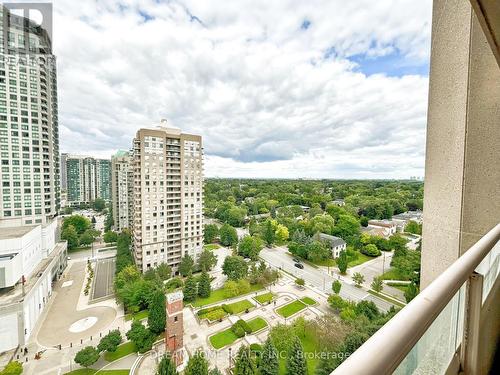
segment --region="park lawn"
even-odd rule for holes
[[[313,299],[309,297],[305,297],[300,300],[300,301],[306,304],[307,305],[311,306],[317,304],[317,303],[318,302]]]
[[[369,293],[378,297],[398,307],[402,307],[401,308],[405,306],[405,304],[398,302],[397,301],[394,297],[392,298],[386,296],[380,293],[378,293],[372,290],[368,290],[368,294]]]
[[[331,267],[336,265],[336,263],[334,259],[330,258],[327,259],[315,261],[309,261],[312,263],[318,266],[323,266],[327,267],[329,266]]]
[[[385,285],[401,290],[402,292],[406,292],[408,287],[408,284],[389,283],[388,283]]]
[[[228,299],[223,288],[219,288],[221,289],[216,289],[212,291],[210,296],[206,298],[198,298],[193,302],[191,303],[193,307],[200,307],[227,299]],[[264,289],[263,285],[257,284],[250,286],[250,289],[246,294]],[[234,296],[234,298],[239,296]]]
[[[87,247],[77,247],[72,249],[68,249],[67,253],[74,253],[82,251],[89,250],[90,248],[90,246],[85,246]]]
[[[268,323],[261,317],[257,317],[247,322],[250,327],[252,331],[252,333],[256,332],[268,326]]]
[[[295,300],[277,309],[276,312],[283,317],[286,318],[306,308],[306,304],[302,302],[299,300]]]
[[[65,373],[65,375],[91,375],[95,374],[97,370],[91,369],[82,368],[80,369],[75,370]]]
[[[215,349],[219,349],[227,345],[231,344],[238,339],[238,338],[231,329],[232,328],[229,328],[225,330],[217,333],[209,338],[209,340],[211,344]]]
[[[352,267],[357,266],[365,262],[376,258],[374,257],[370,257],[360,252],[358,252],[358,256],[357,259],[348,261],[348,267]]]
[[[274,294],[273,294],[270,292],[268,292],[254,297],[252,298],[262,305],[271,302],[274,298]]]
[[[128,321],[133,319],[135,321],[139,321],[147,318],[149,314],[149,310],[146,309],[133,314],[129,314],[125,315],[125,320]]]
[[[128,375],[130,374],[130,370],[126,369],[117,369],[113,370],[100,370],[95,373],[97,375]]]
[[[219,244],[205,244],[203,247],[204,250],[208,250],[211,251],[217,249],[221,247]]]
[[[111,362],[121,358],[132,353],[133,353],[137,352],[137,348],[133,342],[126,342],[126,343],[119,345],[116,351],[114,352],[105,352],[104,357],[105,361]]]
[[[249,300],[245,299],[245,300],[240,301],[229,304],[226,305],[226,308],[229,313],[234,314],[238,314],[246,310],[254,307],[254,306]]]
[[[390,269],[381,275],[382,279],[387,280],[396,280],[407,281],[410,279],[406,276],[401,274],[398,269],[394,268],[390,268]]]

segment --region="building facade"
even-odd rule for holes
[[[66,175],[67,199],[68,205],[77,206],[81,204],[88,204],[98,198],[104,199],[109,202],[111,199],[111,161],[106,159],[98,159],[87,156],[63,154],[62,158],[66,161],[65,171]]]
[[[50,37],[44,29],[27,19],[13,14],[4,6],[0,6],[0,150],[1,163],[0,212],[0,322],[0,353],[26,344],[39,319],[48,303],[52,292],[52,282],[60,276],[66,265],[66,242],[59,242],[59,225],[57,217],[60,201],[60,177],[57,84],[55,58],[52,54]]]
[[[60,180],[57,84],[55,57],[52,53],[50,39],[43,29],[32,26],[30,21],[25,28],[24,18],[12,14],[4,7],[0,5],[0,17],[2,28],[0,35],[0,154],[1,158],[0,225],[9,226],[44,224],[51,222],[59,208]]]
[[[168,128],[164,119],[158,127],[151,129],[140,129],[137,133],[133,146],[133,160],[134,182],[133,198],[134,210],[133,230],[134,242],[134,254],[137,265],[144,271],[161,263],[167,263],[176,272],[182,256],[188,254],[196,260],[202,249],[203,243],[203,152],[201,136],[181,133],[180,129]]]
[[[121,232],[123,229],[132,227],[133,213],[133,178],[132,157],[130,153],[126,151],[119,151],[111,158],[111,174],[112,178],[111,182],[112,202],[112,207],[114,226],[114,230]]]

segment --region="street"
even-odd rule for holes
[[[332,293],[331,287],[332,282],[337,279],[329,275],[320,268],[315,268],[309,264],[303,263],[304,269],[300,269],[294,266],[294,262],[292,256],[287,253],[286,247],[276,247],[271,249],[265,247],[260,253],[260,257],[268,263],[276,268],[280,268],[288,273],[305,280],[306,284],[309,284],[317,288],[326,293]],[[376,297],[370,294],[362,288],[359,288],[347,282],[341,277],[339,278],[342,283],[340,294],[342,298],[351,300],[357,302],[361,300],[366,300],[373,301],[379,309],[386,311],[393,305],[384,300]]]

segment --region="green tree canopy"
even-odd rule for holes
[[[166,306],[165,295],[162,291],[158,290],[153,293],[152,299],[149,305],[148,326],[153,333],[157,335],[165,331],[166,321]]]
[[[72,225],[67,225],[66,227],[62,229],[61,235],[61,239],[67,241],[69,245],[67,245],[69,250],[76,248],[79,244],[79,239],[78,234],[74,226]]]
[[[164,355],[161,360],[158,366],[157,370],[156,375],[178,375],[175,364],[172,361],[170,355]]]
[[[205,249],[201,252],[201,253],[198,258],[198,268],[201,270],[210,271],[217,263],[217,257],[212,251]]]
[[[81,366],[86,368],[94,364],[98,360],[100,355],[98,351],[95,347],[91,346],[87,346],[79,351],[77,353],[75,356],[74,361]]]
[[[182,276],[186,277],[192,275],[194,266],[194,261],[192,257],[188,254],[186,254],[181,260],[180,264],[179,265],[179,272]]]
[[[196,298],[198,294],[198,290],[197,289],[198,287],[196,279],[192,276],[189,276],[186,280],[184,286],[183,292],[184,296],[184,301],[189,302],[194,301]]]
[[[234,375],[253,375],[257,374],[257,371],[255,363],[252,357],[251,351],[248,346],[241,346],[239,350],[235,359]]]
[[[208,375],[208,362],[205,357],[201,351],[197,351],[192,357],[190,357],[184,375]]]
[[[278,353],[270,338],[268,338],[265,343],[262,349],[260,358],[259,373],[261,375],[279,375],[279,366]]]
[[[127,338],[135,344],[137,348],[140,353],[144,353],[151,349],[154,342],[157,336],[144,326],[141,322],[137,321],[133,321],[130,330],[126,334]]]
[[[221,244],[225,246],[231,246],[236,245],[238,241],[238,237],[237,232],[235,228],[228,224],[223,224],[219,230],[219,235]]]
[[[253,236],[246,236],[241,239],[238,245],[238,254],[246,258],[249,258],[253,260],[257,260],[259,254],[263,247],[263,244],[261,239],[257,237]]]
[[[286,375],[307,375],[308,371],[307,370],[307,365],[305,357],[303,352],[303,348],[300,339],[297,337],[295,337],[292,343],[292,345],[288,354],[286,365]]]
[[[243,278],[247,276],[248,270],[248,266],[244,259],[240,256],[229,256],[225,258],[222,268],[224,276],[225,275],[231,280],[238,280]]]
[[[75,229],[76,231],[79,235],[83,233],[87,230],[91,228],[91,224],[90,220],[83,216],[79,215],[71,215],[73,216],[66,217],[63,221],[62,228],[63,230],[69,226],[72,225]]]
[[[215,241],[219,234],[219,230],[216,224],[208,224],[204,226],[204,243],[207,244],[215,242]]]
[[[211,290],[210,277],[206,271],[203,271],[199,279],[198,284],[198,295],[203,298],[206,298],[210,296],[211,292]]]

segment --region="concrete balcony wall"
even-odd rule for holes
[[[490,229],[500,221],[500,145],[500,71],[490,46],[468,1],[460,0],[436,1],[433,8],[433,22],[427,134],[424,203],[425,218],[423,228],[421,288],[425,288],[428,284]]]

